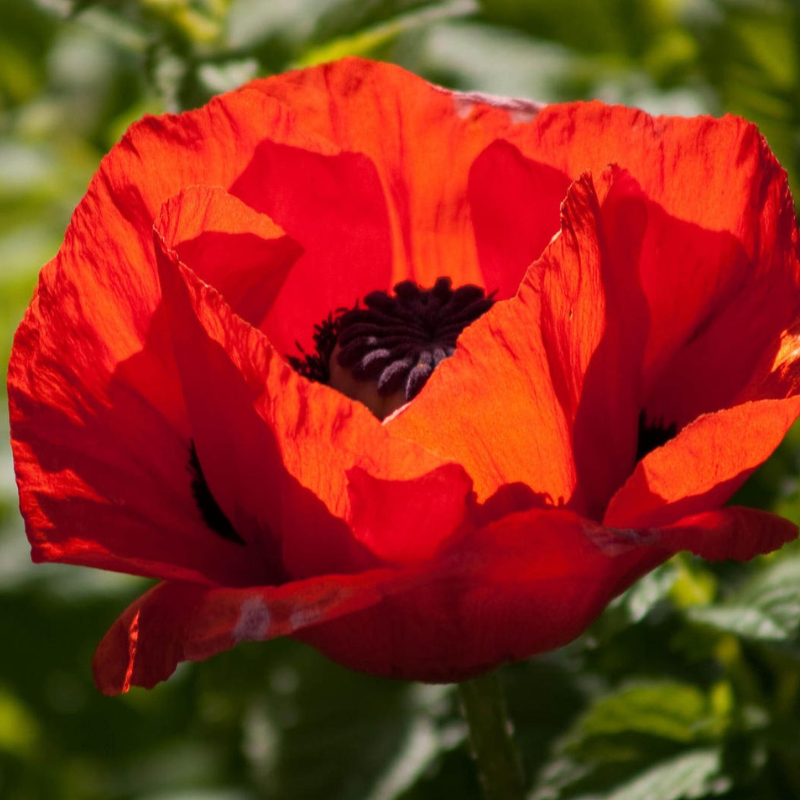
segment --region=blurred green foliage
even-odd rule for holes
[[[142,113],[190,108],[253,77],[354,53],[390,60],[448,86],[555,101],[589,96],[636,105],[657,113],[737,113],[757,122],[789,173],[797,197],[800,179],[800,6],[793,0],[175,0],[3,0],[0,4],[0,356],[6,364],[13,332],[31,295],[38,269],[58,248],[71,212],[103,154]],[[144,583],[135,579],[54,565],[32,568],[17,508],[10,453],[3,444],[0,471],[0,796],[6,800],[299,800],[424,800],[479,797],[453,688],[386,682],[345,671],[295,641],[243,646],[197,667],[184,665],[167,685],[114,699],[102,698],[91,685],[89,659],[101,634]],[[710,566],[687,557],[676,557],[618,599],[587,635],[564,650],[505,669],[504,676],[534,800],[679,800],[686,798],[789,800],[800,797],[800,545],[750,564]],[[800,433],[796,430],[742,491],[741,501],[800,521],[798,488]]]

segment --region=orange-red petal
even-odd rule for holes
[[[515,297],[498,303],[460,336],[456,354],[440,365],[416,400],[386,423],[393,434],[419,442],[442,457],[459,461],[473,478],[479,501],[484,501],[508,484],[523,483],[555,505],[570,504],[598,517],[615,488],[628,475],[635,457],[638,414],[641,402],[640,373],[648,320],[634,270],[644,224],[644,212],[638,188],[623,171],[611,170],[598,177],[598,189],[588,174],[573,184],[562,209],[562,231],[528,272]]]
[[[21,495],[21,506],[35,559],[66,561],[161,577],[238,584],[253,580],[252,562],[242,558],[241,549],[216,537],[203,523],[191,493],[189,430],[164,318],[157,311],[160,298],[152,240],[152,223],[163,202],[183,187],[203,181],[226,187],[242,172],[258,142],[280,127],[281,108],[258,92],[241,92],[216,99],[203,109],[178,116],[149,117],[134,126],[105,159],[75,213],[58,256],[42,270],[37,293],[18,332],[9,369],[9,395],[13,443]]]
[[[627,563],[608,543],[614,536],[599,546],[592,536],[601,527],[568,511],[538,509],[511,515],[461,540],[446,558],[440,559],[429,581],[422,581],[407,592],[391,595],[375,606],[302,632],[299,636],[336,660],[352,668],[391,677],[446,682],[466,679],[503,663],[558,647],[574,639],[596,618],[616,591],[616,561]]]
[[[501,139],[495,141],[476,157],[469,169],[468,195],[479,262],[484,284],[490,292],[497,291],[498,300],[513,297],[516,293],[522,276],[530,264],[539,258],[552,238],[560,230],[560,206],[566,196],[571,180],[564,172],[523,157],[519,150],[507,141]]]
[[[440,89],[394,65],[349,58],[315,68],[293,72],[250,84],[293,110],[306,131],[335,143],[340,149],[365,154],[377,168],[391,221],[392,281],[411,279],[430,287],[438,276],[451,275],[455,284],[476,283],[492,290],[498,286],[485,284],[477,256],[467,192],[468,175],[474,159],[489,144],[520,122],[529,122],[539,110],[538,104],[478,96],[468,96]],[[518,283],[526,265],[510,265]],[[505,286],[515,282],[505,276],[500,281]],[[490,278],[497,280],[496,267]]]
[[[273,344],[283,353],[296,352],[295,342],[309,347],[314,326],[338,308],[351,306],[370,291],[389,288],[392,281],[392,237],[383,190],[375,167],[363,154],[341,152],[323,153],[265,138],[256,149],[249,164],[229,190],[256,210],[269,216],[302,245],[304,252],[293,268],[262,326]]]
[[[432,681],[462,680],[507,660],[515,660],[565,644],[581,633],[614,597],[643,573],[684,548],[711,559],[729,558],[746,559],[776,548],[798,534],[795,525],[763,512],[732,508],[688,517],[666,528],[637,531],[604,527],[567,511],[537,510],[513,514],[458,541],[436,561],[400,570],[370,570],[354,576],[327,576],[270,587],[238,589],[200,587],[174,582],[159,585],[132,604],[103,638],[94,660],[95,681],[102,691],[112,695],[135,685],[150,687],[169,676],[180,661],[205,659],[244,640],[264,640],[288,634],[306,640],[347,666],[385,676]]]
[[[167,246],[205,282],[215,287],[223,296],[234,312],[254,326],[258,326],[270,310],[290,272],[303,249],[268,217],[257,212],[219,187],[195,186],[183,190],[163,205],[155,224],[156,230]]]
[[[355,669],[392,677],[436,681],[464,680],[506,661],[516,660],[564,645],[584,631],[612,599],[642,575],[679,550],[687,549],[715,558],[747,558],[776,548],[796,535],[796,526],[770,515],[733,509],[691,517],[670,528],[637,530],[608,528],[564,510],[538,509],[510,515],[458,541],[430,570],[430,581],[420,578],[401,591],[387,593],[379,603],[298,633],[298,637],[313,644],[334,659]]]
[[[797,313],[800,282],[795,216],[786,176],[755,126],[736,117],[707,118],[652,117],[638,110],[593,103],[546,106],[532,125],[513,130],[508,138],[529,158],[575,178],[587,169],[597,173],[609,163],[620,163],[640,185],[649,202],[649,222],[640,257],[640,281],[648,301],[651,325],[645,356],[644,379],[650,417],[681,426],[700,414],[729,404],[744,385],[763,352]]]
[[[605,524],[620,527],[664,526],[688,516],[721,506],[759,465],[773,452],[800,413],[800,395],[781,400],[761,400],[748,402],[710,414],[704,415],[685,427],[675,438],[653,451],[637,464],[633,473],[613,497],[604,519]]]
[[[197,452],[214,496],[233,519],[254,530],[270,531],[270,538],[280,540],[285,569],[295,577],[333,572],[351,572],[368,567],[376,557],[404,563],[428,558],[440,543],[455,533],[464,515],[472,484],[460,464],[448,464],[414,444],[395,437],[362,405],[325,386],[309,382],[294,372],[260,332],[235,315],[218,292],[204,283],[159,239],[162,249],[160,265],[165,307]],[[400,500],[397,482],[412,495],[430,497],[434,486],[446,498],[445,513],[430,515],[428,505]],[[385,524],[377,529],[371,522],[381,513]],[[389,498],[394,502],[388,509],[382,503]],[[399,536],[409,529],[415,536]]]
[[[730,559],[745,561],[758,555],[773,551],[797,537],[798,533],[797,525],[776,515],[756,509],[732,506],[717,510],[708,511],[684,518],[674,525],[661,529],[659,544],[675,552],[685,550],[711,561]]]

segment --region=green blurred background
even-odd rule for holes
[[[444,86],[553,101],[593,97],[642,107],[655,113],[736,113],[758,122],[800,193],[800,9],[797,0],[170,0],[0,0],[0,348],[3,364],[41,265],[57,251],[70,215],[102,156],[131,122],[146,112],[188,109],[251,78],[354,53],[394,61]],[[126,577],[59,565],[32,567],[19,515],[5,428],[0,464],[0,797],[4,800],[228,800],[322,798],[333,800],[435,800],[480,797],[452,688],[393,683],[349,673],[293,641],[244,646],[200,665],[182,667],[171,681],[150,692],[135,690],[123,698],[104,699],[92,687],[89,665],[95,643],[144,582]],[[503,670],[534,800],[674,800],[713,797],[747,800],[800,799],[800,548],[794,545],[748,565],[710,566],[685,556],[673,560],[617,600],[590,632],[566,649]],[[796,431],[742,491],[741,501],[799,520],[798,484],[800,436]]]

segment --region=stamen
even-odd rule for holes
[[[321,383],[328,383],[330,379],[329,361],[337,342],[340,318],[348,309],[340,308],[333,312],[329,313],[327,318],[314,326],[313,340],[314,344],[314,353],[307,353],[299,342],[295,343],[302,356],[286,356],[287,361],[297,372],[310,380]]]
[[[487,296],[482,288],[467,284],[454,290],[449,277],[439,277],[431,289],[424,289],[411,281],[404,281],[394,286],[394,295],[379,290],[368,294],[360,305],[348,310],[338,310],[314,328],[315,353],[308,354],[298,346],[303,357],[291,356],[287,360],[304,377],[330,385],[352,398],[361,400],[381,419],[417,395],[440,363],[455,353],[457,339],[463,330],[488,310],[494,303],[494,294]]]

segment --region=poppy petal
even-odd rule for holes
[[[259,141],[280,127],[282,108],[259,92],[243,91],[213,100],[204,108],[177,116],[148,117],[135,124],[105,159],[74,215],[59,255],[42,270],[37,293],[18,332],[9,367],[9,403],[22,507],[35,560],[60,560],[158,577],[237,584],[252,579],[251,567],[238,548],[214,536],[204,524],[191,491],[189,435],[184,404],[171,355],[165,318],[157,312],[160,296],[152,239],[152,223],[163,202],[184,187],[204,181],[228,187],[245,167]]]
[[[637,243],[645,224],[638,188],[623,171],[611,169],[598,178],[600,198],[590,175],[574,182],[562,209],[562,229],[540,260],[531,266],[515,298],[498,303],[461,335],[455,355],[441,363],[418,397],[386,424],[393,433],[418,442],[439,455],[463,464],[475,483],[478,500],[482,503],[507,484],[520,483],[546,495],[552,505],[569,503],[598,517],[616,486],[627,476],[636,451],[636,423],[640,401],[639,374],[648,319],[635,277]],[[486,386],[502,387],[502,391],[486,392]]]
[[[293,634],[305,628],[369,606],[382,598],[396,576],[388,570],[374,570],[355,576],[331,576],[295,582],[279,587],[255,587],[244,589],[212,588],[179,582],[162,582],[132,603],[104,636],[94,656],[93,667],[96,685],[108,696],[125,692],[133,685],[150,688],[169,677],[181,661],[202,660],[244,641],[260,641]]]
[[[538,510],[509,516],[457,543],[445,561],[424,569],[398,571],[374,570],[354,576],[329,576],[272,587],[240,589],[212,588],[172,582],[159,585],[133,603],[109,630],[98,648],[93,664],[97,686],[108,695],[126,691],[132,685],[150,687],[169,677],[181,660],[202,660],[246,640],[265,640],[290,634],[310,642],[343,664],[377,674],[431,681],[449,681],[467,678],[503,660],[514,660],[568,643],[596,618],[611,598],[637,578],[643,560],[650,569],[674,551],[686,549],[711,559],[736,558],[743,560],[776,548],[797,535],[797,526],[768,514],[738,507],[694,516],[666,529],[638,532],[606,528],[566,511]]]
[[[590,518],[599,519],[615,490],[626,478],[635,459],[638,429],[637,420],[642,401],[641,370],[649,323],[646,300],[637,279],[638,258],[647,220],[646,206],[638,186],[625,171],[611,167],[595,178],[585,174],[573,184],[562,207],[562,231],[535,267],[541,278],[543,297],[541,327],[555,388],[571,428],[577,477],[575,506]]]
[[[461,463],[474,482],[478,500],[483,502],[508,483],[522,483],[547,496],[550,504],[565,503],[571,498],[575,483],[569,426],[552,384],[546,352],[537,323],[540,313],[540,298],[527,280],[516,299],[499,303],[461,334],[455,355],[441,363],[419,395],[399,413],[385,422],[386,427],[394,436],[416,442],[442,458]],[[502,391],[486,391],[486,387],[502,387]]]
[[[163,297],[163,308],[172,338],[172,344],[188,413],[193,451],[197,463],[195,469],[210,494],[206,502],[217,503],[225,517],[219,524],[209,523],[217,534],[253,548],[248,557],[262,566],[259,583],[273,583],[281,579],[279,532],[275,520],[275,509],[280,507],[280,488],[283,472],[274,437],[253,407],[254,398],[240,372],[220,345],[209,337],[199,320],[181,272],[184,268],[172,243],[185,228],[191,229],[196,215],[204,216],[205,201],[219,199],[212,191],[200,190],[189,197],[182,195],[165,204],[155,226],[155,240]],[[237,236],[229,235],[230,257],[235,262],[240,248]],[[243,250],[253,241],[246,236]]]
[[[234,314],[216,290],[205,284],[158,239],[165,306],[197,451],[212,492],[224,510],[246,530],[267,532],[282,542],[284,564],[289,574],[302,577],[324,572],[351,572],[368,566],[379,556],[403,563],[427,558],[439,543],[454,533],[462,518],[472,485],[461,465],[444,463],[412,442],[394,438],[364,406],[323,385],[311,383],[294,372],[273,349],[263,334]],[[400,501],[403,489],[427,498],[435,486],[446,500],[433,516],[427,503]],[[385,523],[379,530],[369,523],[382,514]],[[398,533],[406,528],[418,532],[416,537],[401,537]],[[394,481],[403,482],[401,488],[387,486]],[[381,504],[391,498],[390,509]]]
[[[127,347],[125,323],[95,331],[85,313],[98,298],[82,293],[83,302],[59,280],[65,272],[59,271],[55,288],[43,279],[30,310],[18,332],[9,369],[9,389],[12,442],[20,491],[20,501],[34,561],[62,561],[155,577],[236,584],[249,581],[252,569],[237,547],[216,538],[203,522],[191,490],[189,437],[182,420],[183,400],[163,359],[145,349],[115,363],[112,347]],[[99,334],[110,336],[109,343],[100,351]]]
[[[617,527],[635,527],[664,526],[686,517],[720,506],[743,484],[746,479],[775,449],[800,413],[800,395],[781,400],[761,400],[748,402],[701,417],[688,425],[673,439],[654,450],[638,463],[633,473],[610,501],[603,523]]]
[[[651,370],[647,404],[648,418],[680,427],[701,414],[730,405],[750,380],[756,365],[774,346],[780,334],[800,310],[797,297],[800,289],[796,258],[791,247],[786,247],[791,237],[783,237],[783,247],[777,245],[771,255],[773,261],[758,275],[755,262],[748,261],[743,248],[727,234],[712,234],[728,242],[728,268],[724,277],[725,285],[708,292],[704,297],[705,303],[695,320],[694,327],[675,353],[665,360],[667,349],[662,352],[662,364]],[[675,252],[679,242],[692,242],[693,259],[707,251],[705,243],[713,235],[706,232],[680,232],[678,222],[651,213],[652,224],[649,235],[662,243],[658,249],[662,263],[668,260],[679,261],[685,254]],[[757,215],[777,217],[769,208],[762,208]]]
[[[532,125],[511,131],[508,138],[529,158],[575,177],[587,170],[597,173],[609,163],[623,163],[650,200],[648,229],[641,252],[641,282],[647,298],[652,323],[645,356],[645,390],[653,405],[652,416],[682,425],[698,415],[728,405],[746,382],[764,348],[770,344],[797,311],[797,295],[800,284],[794,211],[786,175],[753,124],[735,117],[711,118],[652,117],[639,110],[592,103],[547,106]],[[687,379],[691,381],[692,392],[683,391]]]
[[[763,399],[783,399],[800,394],[800,321],[794,321],[788,329],[781,332],[772,345],[766,349],[748,384],[737,398],[738,402]]]
[[[403,591],[388,594],[376,605],[300,632],[298,636],[323,651],[326,655],[352,668],[389,677],[447,682],[467,679],[499,664],[562,646],[580,634],[600,613],[618,589],[618,579],[629,567],[632,553],[652,550],[627,531],[612,531],[566,510],[537,509],[511,515],[461,539],[431,567],[433,580],[418,580]],[[658,560],[664,560],[668,554],[662,550]]]
[[[339,61],[254,82],[254,86],[294,111],[305,129],[336,144],[344,150],[365,154],[377,168],[387,203],[392,231],[392,283],[410,278],[426,288],[441,276],[450,276],[456,285],[475,283],[492,290],[499,286],[485,286],[477,258],[466,186],[471,163],[484,148],[517,123],[531,121],[542,107],[535,103],[476,95],[463,95],[436,87],[396,66],[349,57]],[[517,286],[527,264],[513,264],[514,278],[503,277],[499,284]]]
[[[375,289],[387,289],[391,284],[392,254],[391,249],[392,235],[382,187],[375,167],[364,155],[357,153],[323,153],[267,139],[258,146],[247,168],[231,187],[230,192],[256,210],[270,217],[302,245],[304,253],[297,261],[262,326],[270,340],[282,353],[293,353],[296,341],[306,348],[310,347],[314,326],[334,310],[353,306],[357,300]]]
[[[297,484],[284,464],[280,437],[260,412],[259,402],[272,402],[262,395],[266,382],[304,381],[285,364],[261,333],[233,314],[217,291],[204,283],[157,240],[163,251],[159,259],[164,293],[164,304],[173,334],[173,345],[186,399],[192,435],[209,490],[238,535],[255,547],[258,557],[248,554],[252,569],[259,564],[261,582],[275,582],[282,574],[282,561],[296,568],[295,549],[311,573],[325,562],[333,572],[351,572],[369,565],[367,556],[358,549],[344,522],[332,516],[318,497],[306,487]],[[302,418],[301,402],[285,388],[282,397],[288,405],[295,399],[297,415]],[[310,451],[305,451],[303,465],[310,466]],[[282,550],[277,556],[273,546],[280,541]],[[311,472],[322,483],[325,473]]]
[[[415,479],[407,480],[380,480],[359,467],[353,467],[347,472],[350,504],[349,522],[355,536],[386,562],[396,564],[409,564],[433,557],[441,546],[463,522],[467,511],[466,498],[471,494],[472,482],[459,464],[445,464]]]
[[[758,555],[774,551],[798,536],[798,525],[776,515],[755,509],[731,506],[718,510],[705,512],[681,519],[677,524],[661,529],[659,544],[667,547],[675,552],[686,550],[707,560],[716,561],[727,559],[746,561]]]
[[[776,549],[797,535],[797,526],[770,514],[735,507],[690,517],[669,528],[636,530],[605,527],[565,510],[539,509],[513,514],[458,541],[439,563],[435,580],[420,580],[403,591],[389,593],[376,605],[304,631],[298,635],[344,665],[384,676],[431,681],[455,681],[469,678],[503,662],[517,660],[564,645],[584,631],[613,598],[642,575],[678,551],[686,549],[712,559],[734,558],[742,560]]]
[[[498,299],[513,297],[528,266],[539,258],[554,235],[559,231],[561,202],[566,196],[571,181],[565,173],[523,157],[518,149],[505,140],[497,140],[488,146],[473,162],[469,174],[468,194],[483,285],[491,292],[496,291]]]
[[[254,326],[258,326],[269,311],[292,266],[303,250],[266,216],[258,213],[219,187],[195,187],[183,190],[163,206],[156,222],[156,229],[168,248],[173,250],[183,263],[191,264],[194,272],[204,281],[214,286],[223,296],[234,312]]]

